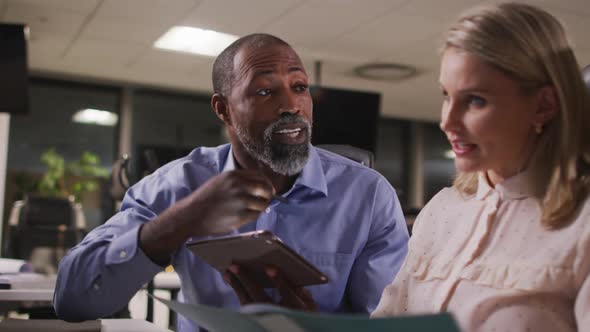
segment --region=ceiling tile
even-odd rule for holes
[[[275,20],[281,15],[301,2],[300,0],[254,0],[246,1],[224,0],[204,0],[195,11],[188,16],[182,23],[191,26],[227,33],[238,35],[244,35],[258,31],[267,23]]]
[[[196,56],[191,54],[153,49],[149,51],[131,64],[131,67],[135,70],[151,72],[160,71],[168,71],[180,73],[184,73],[189,72],[202,65],[211,65],[215,58]]]
[[[45,7],[63,11],[77,13],[86,15],[92,12],[93,9],[99,4],[100,0],[34,0],[6,0],[7,3],[15,5],[27,5],[41,7]]]
[[[53,61],[62,57],[64,51],[68,45],[71,40],[55,36],[45,36],[44,38],[34,39],[29,41],[28,48],[30,63],[42,62],[40,60],[44,58],[48,60]]]
[[[198,7],[200,0],[176,0],[172,1],[168,0],[104,0],[97,13],[97,17],[114,17],[125,18],[134,23],[144,23],[153,24],[153,23],[170,25],[175,23],[189,15],[191,11]]]
[[[75,61],[79,63],[87,62],[89,66],[99,66],[105,63],[109,65],[117,64],[119,66],[126,66],[140,55],[144,53],[146,49],[145,45],[104,40],[83,39],[85,40],[78,40],[69,50],[64,59],[68,61]]]
[[[47,35],[56,35],[62,38],[69,38],[75,35],[82,25],[87,15],[49,7],[26,4],[15,3],[11,3],[6,7],[3,18],[3,22],[25,23],[30,27],[30,38],[41,38]]]
[[[139,23],[124,19],[115,17],[96,17],[88,23],[81,35],[81,39],[96,39],[133,42],[151,46],[154,42],[168,30],[169,26],[155,22],[151,24]]]
[[[362,25],[372,21],[390,11],[400,6],[405,0],[377,0],[369,2],[346,0],[316,0],[307,2],[292,10],[280,19],[262,29],[264,31],[282,37],[288,42],[296,46],[314,48],[355,29]]]
[[[456,18],[464,11],[472,7],[482,4],[483,2],[479,0],[446,0],[442,3],[437,1],[429,0],[412,0],[407,2],[404,6],[397,11],[397,15],[408,15],[412,17],[421,17],[434,19],[443,22],[453,21]]]
[[[442,22],[435,20],[429,20],[422,17],[405,15],[401,15],[396,12],[393,12],[377,20],[326,44],[323,49],[331,53],[352,55],[367,61],[404,51],[407,49],[416,48],[423,49],[422,45],[427,45],[427,48],[434,47],[434,42],[439,35],[442,28]],[[408,27],[412,26],[412,34],[408,33]]]

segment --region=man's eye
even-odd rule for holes
[[[308,90],[308,86],[304,84],[300,84],[295,86],[295,90],[298,92],[304,92]]]
[[[487,102],[485,99],[478,96],[470,95],[467,100],[469,105],[478,108],[482,108],[486,106]]]
[[[266,96],[270,95],[271,91],[270,89],[260,89],[256,91],[256,95],[257,94],[261,96]]]

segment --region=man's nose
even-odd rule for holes
[[[298,95],[289,89],[287,89],[285,93],[284,92],[281,99],[281,103],[279,108],[279,112],[280,114],[285,113],[290,113],[295,114],[300,112],[300,108],[299,104]]]

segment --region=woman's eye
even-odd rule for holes
[[[478,96],[473,96],[473,95],[468,97],[468,104],[477,108],[481,108],[486,106],[487,102],[486,100]]]
[[[256,95],[257,94],[261,96],[266,96],[270,95],[271,91],[270,89],[260,89],[256,91]]]

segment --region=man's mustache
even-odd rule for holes
[[[311,127],[311,123],[304,117],[300,115],[286,112],[280,115],[282,116],[278,120],[270,124],[265,131],[265,133],[270,134],[283,126],[291,125],[295,124],[301,126],[309,132]]]

